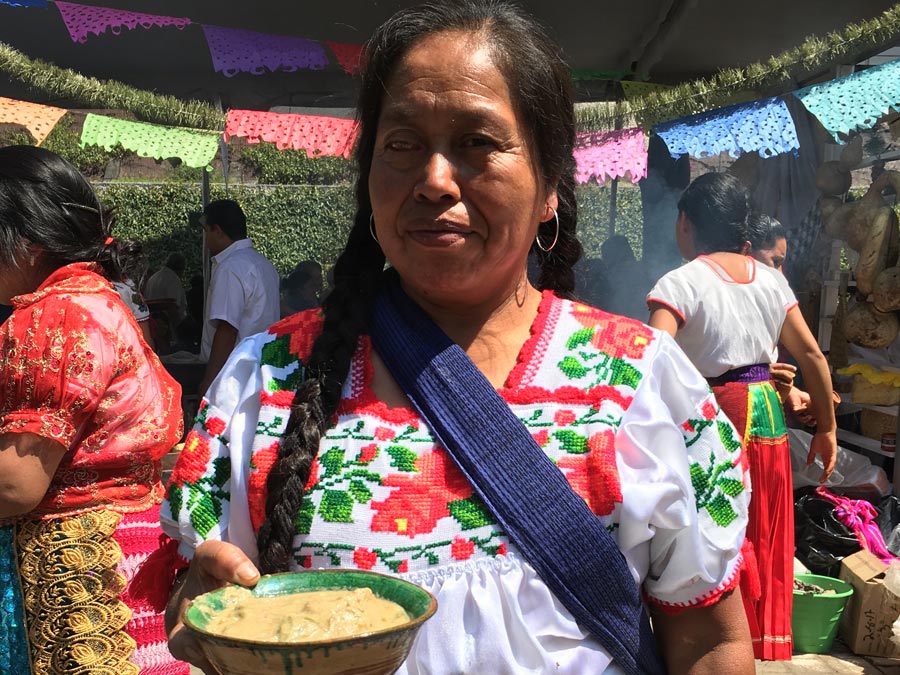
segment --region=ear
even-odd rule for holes
[[[553,218],[553,214],[558,208],[558,195],[555,187],[548,192],[548,193],[544,210],[541,222],[545,222]]]
[[[740,251],[739,251],[741,255],[750,255],[752,250],[752,245],[750,241],[745,241],[742,245]]]

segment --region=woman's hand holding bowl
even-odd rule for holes
[[[210,539],[199,546],[185,575],[172,594],[166,613],[166,627],[169,639],[169,649],[175,657],[186,661],[199,668],[208,675],[218,675],[216,671],[207,660],[196,642],[188,631],[184,629],[183,618],[189,602],[199,595],[230,584],[237,584],[249,587],[255,585],[261,575],[251,560],[235,545]]]

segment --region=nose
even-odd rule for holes
[[[427,159],[424,166],[419,180],[416,185],[415,192],[416,199],[435,202],[447,200],[458,201],[460,197],[460,190],[456,178],[456,168],[451,160],[446,154],[439,152],[432,152]]]

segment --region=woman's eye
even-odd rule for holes
[[[394,151],[401,152],[415,150],[416,144],[411,141],[400,139],[394,139],[385,143],[385,149],[388,151]]]
[[[465,138],[462,145],[465,147],[479,148],[484,147],[491,147],[496,144],[491,139],[481,136],[473,136]]]

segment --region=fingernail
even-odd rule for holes
[[[235,573],[239,581],[243,583],[252,583],[257,579],[258,573],[254,565],[249,562],[243,562],[237,569]]]

